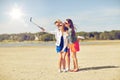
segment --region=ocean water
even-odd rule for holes
[[[1,43],[0,41],[0,47],[16,47],[29,46],[27,47],[32,46],[55,46],[55,42],[15,42]],[[86,42],[88,41],[83,41],[78,44],[83,45],[104,45],[108,44],[106,45],[111,44],[120,44],[120,42],[105,42],[97,41],[99,42],[93,41],[88,42],[90,41]]]
[[[25,47],[29,46],[27,47],[32,46],[55,46],[55,42],[36,42],[38,43],[34,42],[10,42],[6,43],[0,43],[0,47],[20,47],[24,46],[22,47],[27,46]]]

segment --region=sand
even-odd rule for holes
[[[79,71],[77,72],[69,72],[59,73],[58,70],[57,62],[58,58],[58,54],[56,54],[55,47],[0,47],[0,80],[120,80],[120,44],[111,44],[107,45],[81,45],[81,51],[77,53],[78,60],[79,66]],[[71,61],[71,68],[73,67]]]

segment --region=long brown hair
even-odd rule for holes
[[[71,30],[72,28],[72,37],[75,36],[75,28],[72,20],[70,19],[66,19],[66,20],[70,25]]]

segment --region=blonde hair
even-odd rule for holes
[[[58,23],[62,23],[63,22],[59,19],[55,21],[54,24]]]

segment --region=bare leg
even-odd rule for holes
[[[77,58],[76,53],[72,53],[73,60],[74,68],[73,72],[74,70],[74,72],[78,71],[78,62]]]
[[[73,60],[73,66],[75,70],[76,68],[76,67],[74,59]]]
[[[61,72],[62,60],[62,55],[63,54],[59,53],[59,57],[58,64],[59,69]]]
[[[62,61],[63,69],[65,69],[65,64],[66,66],[65,61],[66,52],[63,52],[62,55]]]
[[[69,71],[70,69],[70,51],[69,49],[66,55],[66,65]]]

